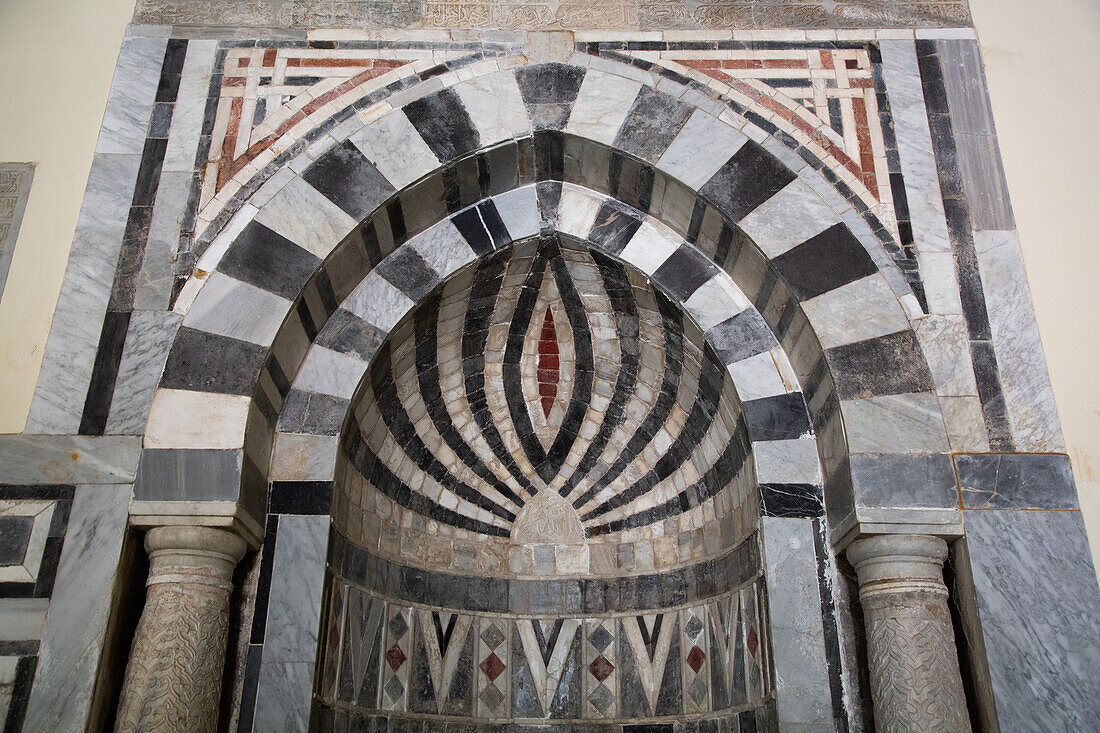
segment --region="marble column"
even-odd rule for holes
[[[144,542],[150,561],[146,603],[135,634],[118,711],[116,729],[118,733],[137,731],[208,732],[217,729],[218,707],[227,643],[229,608],[233,571],[246,549],[246,543],[236,533],[202,526],[162,526],[148,530]]]
[[[847,549],[847,556],[857,570],[861,604],[864,611],[874,714],[877,729],[886,733],[917,732],[970,732],[971,728],[963,690],[942,568],[948,549],[943,540],[932,535],[873,535],[853,542]]]

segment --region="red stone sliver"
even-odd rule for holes
[[[400,668],[407,658],[404,653],[396,643],[385,653],[385,657],[391,668],[395,672]]]
[[[694,646],[689,653],[686,659],[688,664],[697,675],[702,666],[706,656],[699,646]]]
[[[755,628],[750,627],[747,636],[747,646],[750,654],[755,657],[759,641]]]
[[[538,354],[537,379],[541,403],[545,418],[549,416],[556,398],[559,379],[559,354],[556,330],[551,310],[547,307],[545,313],[538,346]]]
[[[614,671],[615,667],[611,662],[602,655],[599,655],[590,663],[589,668],[590,673],[601,683]]]
[[[488,677],[490,681],[494,681],[499,676],[506,666],[503,662],[496,654],[491,652],[478,666],[484,674]]]

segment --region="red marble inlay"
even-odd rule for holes
[[[695,673],[698,673],[703,664],[706,656],[699,646],[693,646],[686,659],[688,665],[692,668]]]
[[[547,307],[545,313],[538,348],[539,355],[537,371],[537,378],[542,407],[545,416],[549,418],[557,392],[559,377],[559,355],[557,337],[552,311]]]
[[[395,673],[406,660],[407,657],[397,644],[395,644],[386,652],[385,657],[391,668]]]
[[[482,672],[488,677],[490,681],[494,681],[499,676],[506,666],[503,662],[496,654],[492,652],[478,665]]]
[[[602,682],[614,671],[615,667],[611,662],[602,655],[598,655],[589,665],[589,671],[598,681]]]
[[[755,656],[758,645],[758,637],[755,628],[750,627],[747,637],[747,646],[751,655]]]

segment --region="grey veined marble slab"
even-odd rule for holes
[[[127,517],[130,487],[123,485],[94,485],[77,487],[58,569],[55,587],[43,636],[40,656],[24,725],[24,731],[50,731],[54,733],[75,733],[86,730],[88,713],[105,636]]]
[[[780,723],[788,731],[831,730],[834,725],[822,617],[816,613],[807,613],[807,609],[820,609],[820,602],[812,520],[765,517],[764,522],[765,559]]]
[[[43,484],[108,483],[129,484],[133,482],[141,449],[141,438],[136,436],[58,436],[4,435],[0,438],[0,483]]]
[[[996,511],[966,511],[967,537],[990,674],[1001,731],[1097,731],[1100,725],[1100,594],[1080,512]]]

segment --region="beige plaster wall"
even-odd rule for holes
[[[1073,466],[1096,565],[1100,568],[1100,391],[1097,372],[1100,365],[1100,308],[1097,304],[1100,263],[1100,237],[1094,220],[1100,210],[1100,148],[1095,140],[1100,111],[1100,2],[1093,0],[970,0],[984,57],[992,104],[1027,272],[1057,402]]]
[[[0,308],[0,433],[21,432],[25,422],[68,255],[115,64],[126,24],[133,12],[135,0],[0,0],[0,100],[0,160],[38,163]]]

